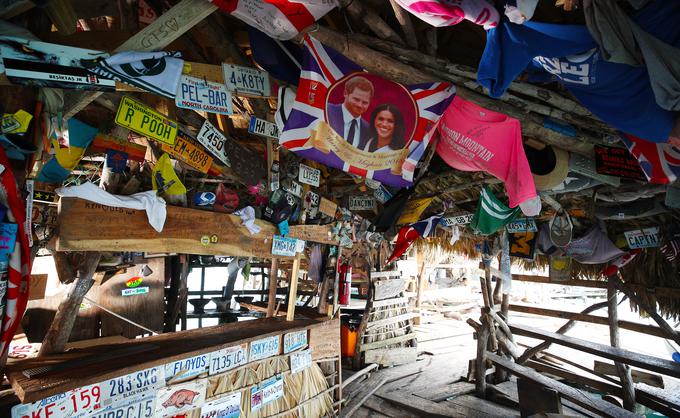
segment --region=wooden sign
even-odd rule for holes
[[[185,75],[182,75],[179,83],[175,102],[177,107],[208,112],[218,114],[229,115],[233,114],[231,93],[229,92],[224,84],[216,83]]]
[[[168,153],[179,160],[203,173],[207,173],[213,162],[213,158],[187,134],[181,130],[179,130],[173,147],[163,143],[161,147],[163,151]]]
[[[651,227],[649,228],[640,229],[624,232],[624,233],[629,249],[659,247],[659,227]]]
[[[511,233],[524,232],[537,232],[538,230],[537,226],[534,219],[524,217],[526,218],[519,218],[507,224],[506,227],[507,231]]]
[[[237,94],[241,94],[259,96],[271,96],[271,89],[269,81],[268,73],[251,67],[246,67],[223,63],[222,66],[226,87],[231,91]]]
[[[508,235],[509,243],[510,247],[509,252],[509,256],[518,257],[529,259],[534,259],[537,237],[537,233],[526,231],[528,232],[510,233]]]
[[[315,361],[320,359],[337,358],[340,351],[340,319],[335,319],[330,321],[326,321],[320,325],[309,329],[309,346],[313,347],[312,356]]]
[[[297,373],[311,366],[312,364],[312,349],[308,348],[291,354],[290,359],[290,369],[292,374]]]
[[[168,384],[179,382],[194,378],[208,372],[209,362],[209,354],[201,354],[196,356],[172,362],[165,365],[165,377]]]
[[[441,218],[440,225],[447,227],[459,225],[463,225],[471,223],[473,218],[474,218],[474,214],[470,213],[465,214],[457,215],[454,216]]]
[[[636,158],[630,154],[630,152],[624,148],[612,147],[597,145],[594,147],[595,153],[596,170],[598,174],[609,175],[624,178],[628,178],[642,180],[647,180],[640,167]]]
[[[284,334],[284,354],[289,353],[303,347],[307,345],[307,330],[302,330]]]
[[[350,211],[367,211],[375,209],[375,198],[372,196],[359,195],[361,196],[349,196],[348,206]]]
[[[221,397],[206,403],[201,409],[201,418],[238,418],[240,415],[240,408],[242,391],[238,391],[229,395]]]
[[[117,124],[147,137],[166,144],[173,145],[178,132],[177,123],[169,119],[160,113],[149,107],[132,99],[128,96],[124,96],[121,101],[115,119]]]
[[[299,173],[298,180],[302,183],[317,187],[319,186],[321,174],[320,170],[313,168],[301,163],[299,166]]]
[[[159,417],[174,416],[182,412],[202,407],[205,402],[207,387],[207,379],[196,379],[191,381],[180,384],[171,385],[158,390],[156,398],[155,416]]]
[[[281,335],[276,335],[261,339],[250,342],[249,361],[251,362],[278,355],[280,351],[280,345]]]
[[[323,214],[334,218],[337,210],[337,204],[334,202],[323,197],[321,197],[319,207],[319,211]]]
[[[230,161],[225,154],[225,144],[227,141],[227,137],[210,123],[208,120],[205,120],[197,136],[198,141],[219,160],[227,166],[231,166]]]
[[[279,131],[278,126],[274,123],[258,118],[254,116],[251,116],[248,129],[249,133],[275,139],[279,139]]]
[[[248,348],[246,343],[239,345],[225,348],[214,352],[210,354],[210,358],[209,375],[219,374],[248,363]]]

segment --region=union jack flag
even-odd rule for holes
[[[394,249],[386,263],[387,264],[391,263],[405,253],[417,238],[422,237],[426,238],[432,235],[443,216],[443,212],[409,225],[403,226],[400,230],[398,234]]]
[[[451,83],[441,82],[426,83],[404,86],[410,97],[416,115],[404,113],[405,118],[413,115],[414,131],[410,141],[406,146],[408,152],[402,165],[400,174],[394,174],[388,169],[374,171],[354,166],[343,160],[334,153],[326,154],[314,148],[309,140],[311,133],[326,117],[326,106],[331,88],[335,83],[352,74],[361,73],[367,74],[366,70],[335,50],[306,35],[304,41],[305,46],[299,86],[294,104],[289,117],[279,139],[281,145],[307,159],[318,161],[331,167],[397,187],[404,187],[412,185],[415,168],[427,147],[441,116],[452,100],[455,94],[455,87]]]
[[[311,25],[317,20],[322,17],[336,6],[336,0],[214,0],[210,1],[225,12],[230,14],[259,30],[276,39],[287,40],[293,38],[302,30]]]
[[[655,143],[644,140],[628,134],[623,134],[621,138],[631,154],[637,159],[642,170],[650,183],[663,184],[673,183],[680,175],[680,149],[668,143]]]

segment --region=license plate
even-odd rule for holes
[[[373,210],[375,206],[375,198],[372,196],[349,196],[349,210],[354,211],[360,211]]]
[[[102,406],[110,406],[120,400],[144,396],[150,393],[154,394],[156,389],[165,386],[165,375],[163,367],[153,367],[108,380],[99,384],[102,389]]]
[[[227,89],[225,85],[200,79],[182,74],[179,84],[175,101],[177,107],[203,111],[220,114],[227,115],[233,114],[231,93]]]
[[[298,331],[284,334],[284,354],[289,353],[303,347],[307,345],[307,330],[301,330],[303,331]]]
[[[203,145],[217,158],[223,163],[228,166],[232,166],[231,165],[225,154],[225,142],[227,141],[227,137],[216,128],[207,120],[206,120],[202,126],[197,136],[197,140]]]
[[[118,401],[111,405],[101,408],[86,418],[149,418],[154,417],[156,393],[154,391],[142,395],[132,397]]]
[[[271,96],[271,89],[269,81],[268,73],[254,68],[239,66],[228,64],[222,64],[224,78],[227,89],[237,94],[253,95],[258,96]]]
[[[274,123],[258,118],[254,116],[251,116],[248,131],[253,134],[272,138],[277,139],[279,138],[279,133],[278,126]]]
[[[240,415],[241,393],[240,391],[237,392],[206,403],[201,409],[201,418],[238,418]]]
[[[240,345],[219,350],[210,354],[210,362],[209,375],[219,374],[245,364],[248,362],[247,344]]]
[[[309,349],[302,350],[298,352],[292,353],[290,357],[290,368],[292,374],[297,373],[311,366],[312,362],[311,348],[307,348]]]
[[[249,361],[255,361],[274,356],[279,354],[280,348],[280,336],[277,335],[254,341],[253,340],[250,344]]]
[[[299,164],[299,176],[298,180],[302,183],[310,185],[316,187],[318,187],[320,183],[320,177],[321,173],[320,170],[310,167],[304,164]]]
[[[208,354],[203,354],[173,362],[165,365],[165,378],[167,383],[169,384],[193,378],[202,374],[208,371],[208,362],[209,358]]]
[[[115,122],[119,125],[145,136],[160,142],[172,145],[174,144],[178,129],[176,122],[169,119],[160,113],[147,106],[128,97],[124,96],[121,101],[116,115]]]
[[[474,214],[465,214],[451,217],[442,218],[440,222],[443,226],[450,226],[467,224],[471,223],[474,216]]]
[[[157,392],[154,417],[171,417],[183,412],[202,407],[205,402],[207,383],[207,379],[197,379],[184,383],[167,386],[158,390]]]
[[[275,255],[292,257],[295,256],[297,247],[298,247],[297,242],[298,240],[294,238],[289,238],[275,235],[272,242],[272,254]]]
[[[170,154],[179,160],[195,168],[202,173],[207,173],[213,162],[213,158],[209,154],[199,147],[195,143],[190,137],[183,132],[179,131],[173,146],[162,144],[162,150]]]
[[[12,418],[78,418],[85,417],[101,408],[101,390],[99,384],[94,385],[90,385],[57,395],[46,398],[30,404],[22,404],[14,406],[11,411]]]
[[[521,218],[509,223],[506,227],[507,231],[511,233],[522,232],[538,232],[537,226],[533,218]]]

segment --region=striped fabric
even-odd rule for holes
[[[336,0],[212,0],[211,2],[227,13],[274,38],[282,40],[288,40],[294,37],[301,31],[312,24],[333,9],[336,5]]]
[[[628,150],[637,160],[642,170],[650,183],[663,184],[673,183],[680,175],[680,149],[668,143],[657,143],[644,140],[631,135],[621,135],[622,142],[626,145]]]
[[[450,26],[458,24],[465,19],[482,26],[487,30],[496,27],[499,21],[499,13],[491,3],[485,0],[396,0],[400,6],[422,20],[435,27]]]
[[[481,191],[479,203],[472,222],[471,227],[478,232],[484,235],[492,234],[516,218],[520,211],[519,207],[512,209],[508,207],[495,197],[491,191],[486,186]]]
[[[279,140],[280,144],[304,158],[317,161],[329,166],[363,177],[376,180],[395,187],[406,187],[412,184],[415,169],[427,146],[441,115],[454,97],[455,88],[451,83],[436,82],[404,86],[410,94],[418,110],[414,136],[408,147],[408,154],[402,165],[402,174],[391,174],[390,169],[371,171],[350,165],[332,153],[325,155],[313,148],[309,140],[310,134],[325,118],[325,109],[330,87],[349,74],[366,71],[364,69],[333,49],[325,46],[311,36],[305,36],[305,48],[299,87],[293,107]]]
[[[7,351],[27,306],[31,266],[28,236],[24,227],[26,217],[24,201],[20,197],[10,164],[2,147],[0,147],[0,165],[7,167],[0,176],[0,202],[10,209],[7,213],[7,217],[10,222],[18,224],[18,228],[16,244],[9,258],[7,287],[4,311],[2,318],[0,346],[0,359],[6,359]]]

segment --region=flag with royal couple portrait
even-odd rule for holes
[[[413,182],[414,172],[427,146],[441,116],[455,95],[455,88],[451,83],[439,82],[403,85],[367,72],[363,68],[333,49],[325,46],[308,34],[304,40],[304,54],[299,85],[292,109],[279,139],[281,145],[301,156],[347,172],[397,187],[410,186]]]

